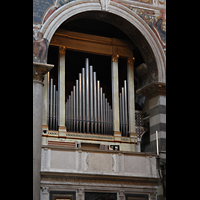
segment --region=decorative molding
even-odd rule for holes
[[[95,134],[91,134],[75,133],[71,133],[67,132],[66,134],[67,138],[77,138],[84,139],[99,140],[114,141],[114,137],[112,136],[99,135]]]
[[[62,48],[65,48],[75,50],[80,50],[86,52],[90,52],[105,55],[111,55],[128,57],[132,57],[133,55],[132,51],[135,47],[135,45],[129,41],[125,40],[121,40],[114,38],[105,37],[87,34],[63,30],[61,29],[56,32],[52,38],[50,45],[58,46]]]
[[[166,96],[166,83],[158,82],[154,82],[152,83],[151,83],[137,90],[136,93],[144,96],[148,97],[149,99],[154,97],[158,95],[161,95]]]
[[[44,79],[44,75],[54,67],[54,65],[45,64],[39,63],[33,63],[33,81],[34,81],[42,83]]]
[[[80,149],[78,152],[78,170],[81,170],[82,168],[82,151]]]
[[[67,182],[74,185],[81,185],[90,186],[96,186],[94,185],[103,186],[113,186],[120,187],[125,185],[130,186],[136,185],[143,186],[157,186],[159,179],[160,178],[156,178],[150,177],[152,178],[140,177],[126,177],[118,175],[117,177],[115,176],[91,174],[71,174],[73,173],[67,174],[52,172],[41,172],[41,183],[43,184],[47,183],[49,184],[53,183],[60,184],[67,183]]]

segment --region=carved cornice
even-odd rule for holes
[[[150,98],[152,98],[158,95],[166,96],[166,83],[158,82],[154,82],[152,83],[151,83],[137,90],[136,93],[147,97]]]
[[[44,79],[44,75],[54,67],[54,65],[45,64],[39,63],[33,63],[33,81],[37,81],[42,83]]]

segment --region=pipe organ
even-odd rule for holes
[[[66,112],[66,123],[67,131],[85,133],[91,133],[100,134],[113,135],[113,116],[112,109],[107,100],[103,91],[102,87],[100,87],[100,81],[96,79],[96,72],[93,72],[93,66],[89,66],[89,60],[90,59],[86,58],[86,64],[85,68],[82,68],[82,73],[79,73],[79,79],[75,81],[77,82],[70,94],[65,106]]]
[[[79,73],[79,77],[75,84],[71,93],[65,104],[65,124],[68,132],[91,133],[98,134],[113,135],[113,111],[107,100],[103,91],[102,87],[100,87],[100,81],[96,77],[96,72],[93,72],[93,66],[89,65],[89,60],[87,57],[85,63],[85,68],[82,68],[82,73]],[[53,80],[50,76],[48,71],[47,92],[47,119],[49,130],[58,130],[59,95],[58,96],[59,91],[56,90],[56,85],[53,85]],[[129,124],[128,101],[128,95],[127,82],[128,81],[124,80],[124,88],[123,86],[121,92],[119,95],[119,122],[121,135],[125,137],[129,137]],[[136,123],[138,121],[136,118]]]

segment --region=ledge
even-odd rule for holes
[[[87,185],[89,184],[93,185],[94,184],[98,184],[107,185],[113,184],[121,186],[121,185],[125,186],[126,185],[134,185],[153,186],[157,186],[158,184],[159,178],[151,177],[139,177],[131,176],[113,175],[97,174],[73,173],[53,172],[40,172],[41,176],[41,183],[43,184],[46,182],[50,183],[50,182],[54,181],[62,183],[63,182],[68,182],[72,183],[81,182],[82,184],[86,183]]]
[[[53,146],[47,145],[42,145],[41,148],[53,149],[60,150],[73,151],[71,150],[76,151],[91,152],[108,153],[117,154],[121,153],[122,154],[126,154],[136,156],[146,156],[154,157],[158,156],[154,153],[148,152],[136,152],[126,151],[110,150],[94,149],[77,148],[75,147],[76,148],[64,147]]]

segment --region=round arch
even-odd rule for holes
[[[102,10],[100,2],[94,1],[78,0],[71,2],[64,5],[53,13],[45,22],[40,31],[44,34],[43,37],[50,41],[56,31],[63,22],[67,20],[71,17],[84,12],[91,11],[102,11],[103,15],[99,16],[100,20],[108,22],[112,24],[120,29],[129,36],[132,41],[134,42],[141,52],[144,58],[146,64],[152,67],[156,67],[158,72],[158,82],[166,82],[166,74],[165,76],[166,68],[165,63],[166,59],[165,54],[161,45],[158,39],[147,23],[145,22],[135,13],[126,7],[118,3],[111,1],[108,7],[107,11]],[[113,15],[115,17],[109,17]]]

